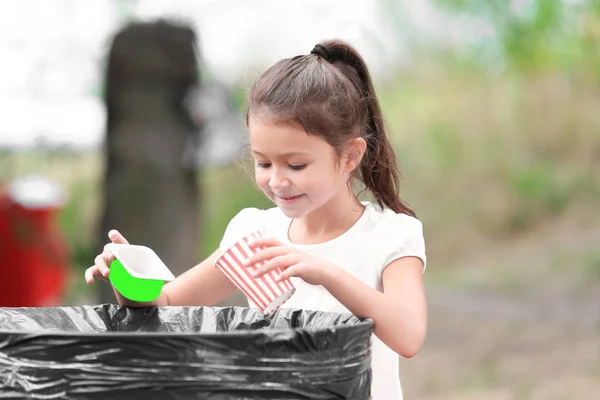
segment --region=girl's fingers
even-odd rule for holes
[[[246,266],[251,266],[260,263],[264,262],[272,258],[286,254],[287,254],[291,251],[288,248],[280,246],[275,247],[268,247],[261,250],[249,257],[244,264]]]
[[[84,274],[84,278],[89,285],[94,282],[96,278],[106,279],[110,273],[110,264],[115,260],[115,256],[109,251],[108,244],[104,246],[103,252],[94,258],[95,265],[87,269]],[[124,244],[128,244],[128,241],[116,230],[111,230],[108,234],[111,243]]]
[[[286,279],[296,276],[300,273],[300,268],[301,268],[300,264],[295,264],[285,269],[282,273],[277,276],[276,281],[279,282]]]
[[[286,269],[290,266],[295,264],[297,261],[295,254],[287,254],[279,256],[273,258],[266,263],[255,271],[251,272],[252,276],[258,277],[278,268]]]
[[[87,284],[91,284],[95,281],[96,277],[101,279],[106,280],[106,278],[99,269],[97,265],[94,265],[86,269],[84,276],[87,283]]]
[[[129,244],[129,242],[125,239],[123,235],[121,235],[118,231],[113,229],[109,231],[108,236],[112,243],[123,244]]]
[[[111,252],[108,246],[111,244],[106,244],[104,247],[104,249],[101,255],[105,261],[108,266],[115,258],[115,257]]]
[[[88,284],[92,284],[94,281],[94,269],[97,267],[93,266],[86,269],[84,276],[87,283]]]
[[[102,254],[95,257],[95,265],[99,271],[102,276],[106,277],[108,276],[110,271],[105,259]]]
[[[254,239],[248,242],[248,246],[252,248],[259,247],[264,247],[281,246],[284,244],[283,243],[276,239],[271,237],[263,237],[255,239]]]

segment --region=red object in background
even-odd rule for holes
[[[66,284],[68,274],[69,252],[68,243],[56,224],[56,215],[63,205],[56,202],[32,205],[21,203],[9,190],[0,192],[0,307],[39,307],[60,305]]]

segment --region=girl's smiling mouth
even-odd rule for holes
[[[273,195],[280,200],[285,203],[291,203],[303,196],[303,194],[292,196],[283,196],[275,194]]]

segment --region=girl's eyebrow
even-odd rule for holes
[[[287,157],[295,155],[310,155],[310,153],[306,152],[297,151],[293,152],[289,152],[278,154],[278,156],[283,157]],[[257,155],[264,157],[267,157],[262,153],[253,149],[251,149],[251,152]]]

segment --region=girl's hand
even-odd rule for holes
[[[248,243],[249,247],[254,248],[266,247],[260,250],[246,261],[245,265],[249,267],[262,262],[264,264],[251,274],[256,277],[260,277],[266,273],[277,268],[281,268],[284,270],[277,279],[278,281],[292,277],[297,277],[312,285],[322,285],[325,279],[326,272],[334,267],[327,262],[302,251],[291,245],[286,245],[279,241],[273,238],[260,238]]]
[[[85,279],[88,284],[92,284],[96,278],[106,280],[110,271],[110,264],[116,257],[108,251],[107,246],[105,246],[103,252],[96,256],[94,260],[95,264],[87,269],[85,272]],[[111,230],[108,235],[108,236],[112,243],[124,244],[128,244],[128,242],[117,230]]]

